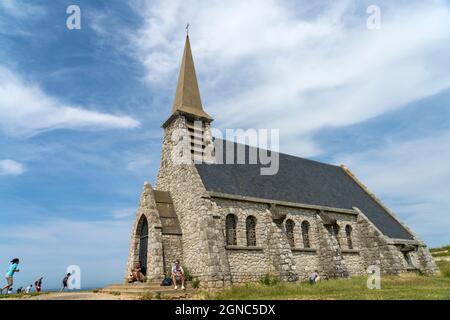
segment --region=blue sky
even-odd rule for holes
[[[22,272],[17,275],[17,285],[25,285],[44,274],[47,287],[57,287],[67,265],[76,264],[82,268],[83,285],[91,287],[120,281],[124,273],[130,230],[143,182],[147,180],[154,184],[159,161],[162,131],[160,127],[170,112],[184,40],[184,26],[189,21],[192,47],[205,108],[215,119],[215,128],[280,128],[281,151],[335,164],[344,163],[427,243],[434,246],[450,243],[450,165],[450,4],[446,1],[376,1],[381,10],[381,30],[368,30],[366,26],[368,1],[208,1],[51,1],[1,0],[0,6],[0,267],[6,268],[9,260],[16,256],[22,259]],[[81,7],[81,30],[68,30],[66,8],[73,3]]]

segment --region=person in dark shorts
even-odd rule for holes
[[[321,278],[318,272],[318,270],[316,270],[310,275],[309,280],[310,284],[316,284],[320,282]]]
[[[181,282],[181,286],[182,290],[185,290],[185,274],[183,269],[178,260],[177,260],[172,268],[171,277],[172,275],[172,281],[174,285],[174,289],[176,290],[178,289],[177,280]]]
[[[42,285],[42,281],[43,277],[39,278],[36,282],[35,280],[35,286],[36,292],[41,292]]]
[[[68,286],[68,281],[71,275],[72,274],[68,273],[67,274],[63,279],[62,283],[62,287],[60,291],[61,292],[63,292]]]

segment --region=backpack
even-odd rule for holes
[[[167,278],[164,278],[161,284],[161,286],[168,286],[172,285],[172,281],[169,277],[165,277]]]

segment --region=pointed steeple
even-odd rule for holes
[[[193,59],[190,44],[189,37],[187,34],[183,56],[181,64],[175,96],[173,104],[171,117],[167,120],[169,121],[174,114],[180,113],[194,116],[194,117],[209,121],[214,120],[203,109]]]

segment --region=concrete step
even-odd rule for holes
[[[107,287],[109,288],[104,288],[99,291],[106,292],[115,292],[132,293],[153,292],[165,292],[188,291],[190,292],[196,289],[191,288],[186,288],[185,290],[181,290],[180,288],[176,291],[173,287],[169,287],[149,288],[111,288]]]
[[[196,292],[194,289],[178,290],[170,289],[172,290],[131,290],[127,291],[115,290],[100,290],[100,292],[105,293],[109,293],[113,294],[118,293],[123,294],[138,295],[142,295],[147,293],[160,294],[171,296],[174,295],[190,295]]]
[[[145,293],[152,293],[157,294],[157,293],[170,296],[180,296],[189,295],[195,292],[197,290],[188,286],[185,291],[180,288],[176,291],[173,286],[161,286],[157,283],[136,283],[134,284],[113,284],[106,287],[100,290],[100,292],[111,293],[117,293],[132,294],[141,295]]]

